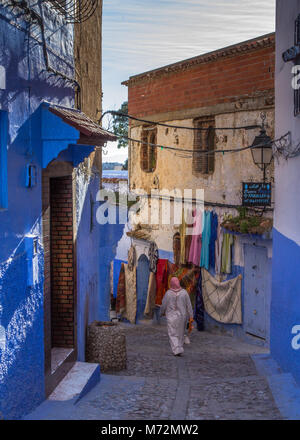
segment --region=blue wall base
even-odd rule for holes
[[[293,328],[298,325],[300,326],[300,286],[299,277],[300,255],[300,246],[274,229],[273,234],[274,239],[273,244],[273,263],[272,286],[271,319],[271,353],[274,359],[277,361],[284,372],[291,373],[300,385],[300,346],[296,351],[292,346],[292,342],[296,335],[292,333]]]

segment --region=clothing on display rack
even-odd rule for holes
[[[193,212],[193,217],[194,221],[193,226],[193,232],[189,254],[189,258],[188,261],[196,266],[200,266],[200,263],[202,244],[203,218],[203,211],[194,209]]]
[[[209,251],[211,232],[211,212],[206,210],[205,211],[203,217],[203,222],[202,243],[201,256],[200,263],[200,267],[205,267],[208,271],[209,269]]]

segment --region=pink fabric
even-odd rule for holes
[[[175,277],[173,277],[172,279],[171,277],[170,284],[170,289],[176,292],[180,291],[183,288],[180,285],[179,279]]]
[[[200,266],[200,262],[202,245],[202,236],[203,224],[202,222],[203,218],[203,214],[202,210],[194,210],[193,213],[194,220],[193,229],[193,233],[191,245],[189,255],[189,259],[187,260],[197,266]]]

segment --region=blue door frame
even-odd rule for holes
[[[263,339],[269,340],[270,312],[271,282],[271,259],[268,258],[267,247],[250,245],[246,244],[244,248],[245,262],[245,282],[244,286],[245,290],[244,301],[244,328],[246,332]]]

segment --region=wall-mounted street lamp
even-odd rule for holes
[[[273,156],[272,145],[273,144],[272,140],[266,133],[265,127],[265,123],[266,115],[262,113],[261,115],[262,123],[262,127],[259,135],[255,137],[255,138],[251,147],[251,151],[253,160],[256,165],[263,171],[263,180],[265,183],[266,177],[266,169],[270,164],[272,160]]]

